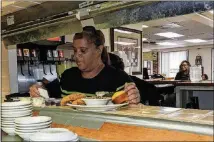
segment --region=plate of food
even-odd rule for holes
[[[107,92],[100,92],[96,93],[96,95],[92,97],[88,97],[82,93],[77,93],[69,95],[63,98],[61,102],[61,105],[65,105],[70,106],[78,110],[85,111],[96,111],[94,112],[102,111],[106,111],[115,110],[117,109],[128,105],[128,100],[127,93],[124,91],[118,91],[113,94],[111,98]],[[107,96],[109,97],[106,97]]]

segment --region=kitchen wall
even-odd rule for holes
[[[211,59],[211,51],[214,46],[212,45],[208,45],[204,46],[200,46],[186,47],[181,48],[183,47],[168,49],[159,50],[161,51],[159,52],[163,51],[165,52],[180,51],[185,50],[189,50],[189,57],[188,59],[191,65],[195,65],[195,59],[198,54],[201,56],[202,56],[202,64],[204,68],[204,74],[205,72],[208,76],[210,80],[212,75],[211,72],[211,66],[212,68],[211,62],[212,64]]]
[[[8,55],[8,51],[5,47],[4,43],[2,41],[1,44],[1,96],[3,101],[5,96],[5,95],[10,94],[10,83],[9,79],[10,81],[9,66]]]

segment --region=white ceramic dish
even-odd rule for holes
[[[20,136],[20,137],[26,141],[30,141],[30,136],[31,136],[35,133],[23,133],[15,132],[16,134]]]
[[[0,128],[6,133],[9,135],[15,135],[15,128],[11,128],[4,127]]]
[[[18,118],[29,117],[33,116],[30,114],[25,116],[21,116],[17,117],[19,116],[15,117],[1,117],[1,120],[4,121],[13,121]]]
[[[1,124],[1,127],[14,128],[15,128],[15,125],[13,124]]]
[[[5,107],[9,107],[22,106],[30,105],[32,103],[29,101],[25,101],[27,102],[21,101],[17,102],[6,102],[2,103],[2,105],[0,106]]]
[[[2,118],[12,118],[23,117],[27,116],[32,115],[32,112],[28,112],[26,113],[22,113],[18,114],[20,113],[15,114],[11,114],[1,115]]]
[[[16,111],[10,111],[6,112],[6,111],[1,112],[2,115],[11,115],[24,114],[29,113],[27,114],[32,113],[32,110],[28,110],[22,111],[18,110]]]
[[[97,106],[91,105],[73,105],[69,103],[67,103],[67,106],[72,106],[70,107],[74,108],[78,110],[85,111],[92,111],[96,112],[107,111],[115,110],[121,107],[123,107],[129,104],[127,103],[120,104],[106,105],[95,105]]]
[[[16,124],[30,124],[41,123],[44,122],[42,123],[46,122],[51,121],[51,117],[45,116],[37,116],[35,117],[29,117],[17,118],[15,121]]]
[[[16,125],[15,128],[17,130],[34,130],[39,129],[50,128],[51,124],[48,125],[36,126],[24,127],[26,126],[22,127],[24,126],[21,127]]]
[[[28,105],[18,106],[14,106],[2,107],[0,108],[3,110],[16,110],[28,108],[32,108],[32,104]]]
[[[51,127],[47,127],[45,128],[35,129],[33,129],[29,130],[31,129],[25,130],[21,129],[23,130],[20,130],[15,128],[15,131],[19,133],[35,133],[41,130],[46,129]]]
[[[85,105],[107,105],[110,100],[112,99],[110,98],[98,99],[86,98],[81,99],[87,104]]]
[[[18,112],[27,111],[32,111],[34,109],[31,107],[27,108],[23,108],[17,109],[2,109],[1,112],[3,113],[7,112],[10,113],[20,111]]]
[[[30,139],[32,141],[74,141],[78,140],[78,138],[77,134],[74,133],[66,129],[62,128],[47,128],[49,129],[45,129],[38,132],[31,136]]]
[[[49,121],[41,123],[29,124],[21,124],[15,123],[15,126],[18,127],[23,127],[27,128],[32,127],[41,127],[45,125],[51,125],[52,121]]]

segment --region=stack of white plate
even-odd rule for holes
[[[29,102],[23,102],[19,101],[21,102],[8,102],[2,103],[1,112],[1,118],[2,130],[10,135],[15,135],[15,129],[14,120],[17,118],[29,116],[32,116],[32,104],[29,100]]]
[[[38,116],[34,117],[26,117],[15,119],[15,133],[25,140],[28,141],[29,141],[29,137],[36,132],[41,130],[43,129],[50,128],[52,122],[52,118],[51,117],[43,116]]]
[[[79,139],[77,135],[78,134],[76,134],[72,132],[67,129],[61,128],[47,128],[49,129],[45,129],[38,132],[34,134],[30,137],[30,141],[50,141],[48,142],[53,141],[58,141],[56,142],[63,141],[70,142],[75,141],[79,141]]]

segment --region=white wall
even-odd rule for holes
[[[211,67],[212,69],[211,60],[211,51],[214,46],[212,45],[207,45],[205,46],[201,46],[187,47],[183,47],[167,49],[159,50],[161,53],[161,51],[168,52],[176,51],[189,50],[189,57],[188,59],[191,65],[195,65],[195,59],[198,54],[201,56],[202,56],[202,64],[204,68],[204,73],[207,74],[209,79],[211,79]],[[199,48],[201,49],[198,49]]]

